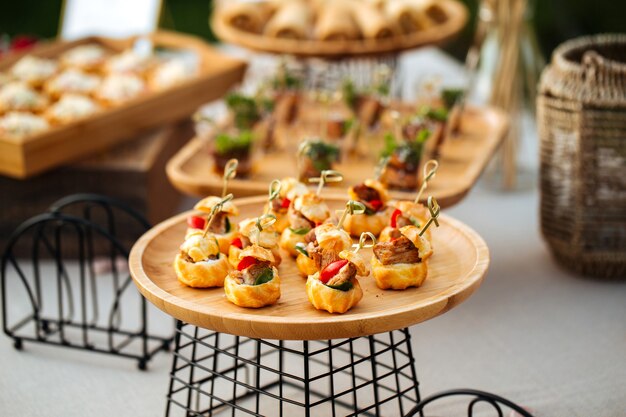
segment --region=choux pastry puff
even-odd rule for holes
[[[237,235],[237,229],[236,224],[231,223],[229,216],[239,216],[239,210],[230,200],[223,204],[221,209],[215,216],[210,227],[209,232],[213,234],[219,243],[220,251],[225,254],[229,254],[229,247],[231,242]],[[199,201],[194,207],[194,209],[205,213],[208,215],[214,207],[223,200],[219,197],[215,196],[209,196]],[[203,230],[206,224],[206,216],[190,216],[187,220],[188,224],[187,235],[198,230]]]
[[[299,182],[296,178],[290,177],[286,177],[279,182],[281,182],[281,186],[278,197],[266,205],[265,211],[276,216],[276,221],[273,226],[278,233],[282,233],[289,225],[288,211],[292,201],[299,196],[308,193],[309,191],[305,184]]]
[[[328,265],[321,271],[308,276],[306,287],[307,296],[314,307],[319,310],[323,310],[333,313],[344,313],[356,305],[363,298],[363,292],[355,275],[366,276],[369,274],[369,269],[363,259],[356,253],[345,250],[339,253],[340,260],[333,262]]]
[[[381,232],[379,238],[379,242],[387,242],[395,238],[400,236],[399,228],[409,225],[413,225],[419,228],[423,227],[426,223],[428,218],[428,211],[427,207],[419,203],[415,203],[410,201],[400,201],[389,205],[394,209],[390,217],[389,224]],[[427,229],[423,236],[425,238],[432,243],[430,229]]]
[[[254,308],[258,308],[273,304],[280,298],[280,279],[276,267],[272,265],[275,261],[274,257],[271,251],[256,245],[251,245],[242,250],[239,256],[239,263],[236,270],[231,271],[227,276],[224,282],[224,288],[227,299],[234,304],[241,307]]]
[[[314,229],[315,240],[305,245],[298,245],[298,255],[296,259],[296,264],[300,272],[305,276],[311,275],[319,270],[319,266],[312,255],[312,252],[317,250],[328,251],[338,253],[344,250],[348,250],[352,245],[352,240],[350,236],[345,230],[337,228],[333,223],[324,223]]]
[[[349,188],[348,193],[350,199],[361,202],[365,205],[366,209],[365,213],[361,215],[347,215],[344,224],[346,231],[351,235],[357,237],[366,232],[370,232],[377,237],[389,222],[389,216],[387,204],[389,197],[387,190],[379,181],[368,179],[361,184]]]
[[[288,211],[289,225],[282,233],[280,241],[280,247],[287,251],[292,256],[298,256],[298,252],[295,248],[296,244],[305,242],[305,236],[315,225],[320,224],[327,220],[330,216],[330,210],[322,198],[314,193],[306,193],[306,194],[296,197],[293,202]]]
[[[196,288],[222,287],[224,283],[224,280],[230,269],[226,256],[220,252],[217,240],[213,235],[209,234],[203,237],[203,231],[199,230],[186,238],[180,249],[180,253],[177,254],[174,262],[174,266],[178,280],[185,285]]]
[[[256,225],[257,218],[250,218],[244,220],[239,223],[239,229],[238,240],[234,239],[228,250],[228,259],[232,266],[236,267],[239,262],[239,256],[242,250],[251,245],[256,245],[271,251],[273,255],[272,266],[278,266],[282,260],[278,246],[279,236],[273,226],[265,228],[259,232]]]
[[[399,229],[401,236],[391,241],[385,242],[378,242],[373,249],[374,255],[371,259],[372,273],[377,286],[382,289],[404,290],[409,287],[420,287],[428,275],[427,260],[432,254],[432,249],[430,243],[426,238],[419,236],[420,228],[410,225]]]

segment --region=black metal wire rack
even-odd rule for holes
[[[290,416],[409,416],[420,400],[420,396],[408,329],[404,329],[368,337],[322,341],[287,341],[254,339],[209,331],[178,321],[166,411],[166,416]]]
[[[145,369],[149,360],[159,351],[168,349],[174,335],[155,335],[148,332],[147,302],[131,285],[132,281],[125,266],[129,251],[116,237],[119,216],[130,216],[141,233],[150,227],[140,214],[116,200],[96,195],[82,194],[68,197],[55,203],[49,212],[32,218],[20,225],[11,236],[1,260],[1,285],[3,332],[14,340],[14,346],[21,350],[24,341],[42,343],[109,354],[136,359],[140,369]],[[30,248],[30,256],[26,258],[15,256],[14,249],[18,246]],[[99,275],[96,270],[97,261],[108,273]]]

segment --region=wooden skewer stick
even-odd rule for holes
[[[317,189],[316,193],[319,197],[323,188],[326,183],[340,182],[343,180],[343,176],[340,172],[333,170],[322,170],[320,177],[309,178],[309,183],[319,183],[318,189]]]
[[[275,179],[271,182],[269,186],[268,197],[268,206],[266,212],[268,214],[271,209],[271,205],[272,201],[279,197],[281,188],[282,188],[282,184],[280,180]]]
[[[435,198],[429,195],[428,200],[428,208],[431,216],[420,232],[419,231],[419,236],[421,236],[425,233],[432,223],[435,223],[436,227],[440,227],[439,226],[438,218],[441,210]]]
[[[375,170],[374,176],[375,180],[380,181],[381,178],[384,173],[391,158],[391,156],[387,156],[380,159],[378,164],[376,165]]]
[[[221,209],[225,203],[233,199],[233,194],[228,194],[227,196],[223,197],[221,201],[220,201],[212,208],[206,223],[203,233],[202,237],[204,238],[208,232],[209,229],[215,217],[215,216]]]
[[[230,159],[225,166],[223,178],[223,182],[222,197],[225,197],[228,187],[228,181],[236,177],[237,170],[238,166],[238,159]]]
[[[423,179],[422,184],[418,193],[414,201],[415,204],[418,204],[422,194],[426,190],[427,186],[429,180],[433,178],[438,170],[439,164],[437,160],[431,159],[424,164],[423,171]],[[432,168],[428,167],[432,166]]]
[[[358,244],[354,244],[353,247],[355,248],[354,253],[358,253],[360,249],[365,248],[370,248],[374,246],[377,242],[376,238],[374,234],[370,232],[363,232],[360,236]],[[371,243],[369,244],[366,243],[369,237],[370,241],[371,239]]]
[[[359,201],[349,200],[346,204],[346,208],[342,212],[341,217],[337,225],[337,229],[343,229],[343,224],[348,214],[352,215],[359,214],[363,214],[365,211],[365,205]]]

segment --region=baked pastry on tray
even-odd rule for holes
[[[95,71],[99,71],[104,63],[108,55],[107,51],[99,45],[95,44],[86,44],[77,46],[63,53],[60,57],[59,61],[62,66],[68,68],[75,68],[81,70],[90,72]]]
[[[0,137],[12,138],[16,139],[31,136],[49,129],[49,124],[45,118],[30,113],[20,112],[10,112],[0,117]]]
[[[345,220],[345,229],[353,236],[357,237],[366,232],[371,232],[377,237],[389,222],[388,206],[389,196],[385,187],[379,181],[375,180],[367,179],[363,183],[350,187],[348,191],[349,198],[362,203],[365,207],[365,213],[355,216],[348,214]]]
[[[7,84],[0,89],[0,114],[11,111],[21,111],[38,113],[44,110],[48,104],[49,100],[45,95],[41,94],[24,82],[12,82]]]
[[[22,58],[12,66],[11,73],[16,79],[24,82],[34,87],[39,87],[49,78],[53,76],[58,71],[58,64],[53,60],[27,55]]]
[[[241,307],[254,308],[258,308],[273,304],[281,297],[280,286],[280,278],[276,269],[274,256],[270,250],[261,247],[257,245],[251,245],[242,250],[239,254],[239,261],[235,270],[232,270],[227,276],[224,282],[224,288],[227,299],[234,304]]]
[[[212,212],[217,205],[220,205],[219,210],[215,212],[214,216],[209,227],[208,232],[214,235],[218,242],[220,251],[225,254],[229,254],[229,247],[232,241],[237,235],[237,224],[230,221],[230,217],[239,215],[239,211],[235,204],[230,201],[222,203],[222,198],[215,196],[210,196],[201,200],[195,204],[194,209],[206,214],[203,216],[190,216],[188,219],[188,225],[187,234],[193,233],[198,229],[203,230],[206,226],[207,216]]]
[[[92,95],[101,83],[101,78],[95,75],[86,73],[78,69],[68,69],[56,75],[44,83],[44,91],[52,97],[56,99],[67,93],[71,93],[87,95]]]
[[[199,230],[187,236],[180,248],[180,252],[176,256],[174,265],[178,280],[185,285],[196,288],[220,287],[224,285],[224,280],[230,269],[230,266],[225,255],[220,252],[217,240],[212,234],[204,234],[202,230]]]
[[[137,97],[147,91],[145,82],[138,76],[130,74],[113,74],[106,77],[96,91],[94,96],[104,104],[111,106],[119,105]]]
[[[323,198],[312,192],[306,193],[295,198],[289,207],[287,216],[289,221],[289,226],[283,230],[280,241],[280,247],[286,250],[293,256],[299,255],[295,248],[296,244],[305,242],[305,237],[313,228],[327,220],[330,216],[330,211]]]
[[[53,124],[62,124],[71,122],[91,115],[99,111],[101,108],[95,101],[88,97],[76,94],[67,94],[62,96],[60,100],[55,103],[46,110],[44,114],[47,119]]]

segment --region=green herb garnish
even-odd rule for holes
[[[220,133],[215,138],[215,149],[217,153],[221,155],[238,152],[247,152],[250,150],[253,140],[253,135],[251,131],[244,130],[237,135],[230,135],[226,133]]]
[[[299,235],[305,235],[312,229],[304,227],[302,228],[296,228],[298,229],[288,228],[290,229],[292,233]]]
[[[465,90],[458,88],[448,88],[442,90],[441,94],[441,98],[443,102],[446,109],[451,109],[461,98],[465,94]]]
[[[337,290],[346,292],[353,288],[353,285],[351,281],[346,281],[341,284],[337,285],[326,285],[330,288]]]
[[[258,276],[255,281],[253,285],[259,285],[264,284],[271,281],[273,279],[274,275],[273,271],[271,267],[266,267]]]
[[[448,111],[445,107],[435,108],[428,106],[423,106],[419,112],[420,116],[436,121],[443,122],[447,121],[448,115]]]
[[[397,145],[396,141],[394,137],[391,133],[387,133],[384,137],[384,145],[383,149],[381,153],[381,157],[387,157],[391,156],[394,152],[397,146]]]
[[[225,233],[229,233],[231,229],[231,225],[230,221],[228,217],[225,217]]]
[[[341,88],[342,94],[343,99],[347,106],[354,110],[355,110],[357,102],[358,97],[358,93],[356,87],[354,83],[351,79],[346,79],[343,83]]]
[[[230,111],[233,113],[234,117],[235,126],[241,129],[251,129],[261,118],[257,103],[254,98],[238,93],[230,93],[226,98],[226,104]]]
[[[339,156],[339,148],[331,144],[326,143],[322,141],[309,141],[304,149],[304,154],[311,159],[314,168],[320,171],[330,169],[333,162],[337,161]]]
[[[272,80],[272,87],[276,90],[295,90],[299,89],[302,85],[302,79],[284,70]]]
[[[304,244],[300,243],[297,243],[294,247],[296,251],[302,254],[308,258],[310,257],[308,252],[305,248]]]

